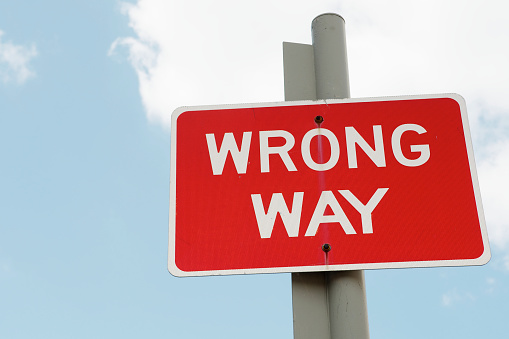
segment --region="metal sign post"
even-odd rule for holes
[[[369,333],[365,287],[363,271],[343,271],[337,272],[292,273],[292,291],[294,322],[294,339],[369,339]],[[324,99],[338,99],[350,97],[346,50],[345,23],[343,18],[336,14],[324,14],[315,18],[312,23],[312,45],[284,43],[284,68],[285,100]]]

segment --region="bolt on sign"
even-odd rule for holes
[[[489,262],[490,254],[464,100],[457,94],[267,103],[179,108],[172,115],[169,242],[169,271],[175,276],[187,276],[415,267],[479,265]]]

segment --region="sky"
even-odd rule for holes
[[[460,93],[466,100],[482,197],[493,259],[486,266],[376,270],[365,272],[371,338],[497,338],[508,332],[509,294],[509,222],[507,216],[509,181],[509,100],[507,96],[509,72],[509,23],[505,18],[509,5],[502,0],[469,1],[445,0],[411,1],[326,0],[302,1],[167,1],[163,0],[101,1],[99,0],[0,1],[0,338],[226,338],[293,337],[290,274],[265,274],[242,276],[175,278],[167,270],[171,112],[179,106],[284,101],[282,41],[311,44],[311,20],[321,13],[334,12],[345,18],[351,93],[353,98],[438,93]]]

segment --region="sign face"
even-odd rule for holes
[[[314,101],[179,108],[172,114],[169,244],[169,271],[175,276],[187,276],[389,268],[478,265],[487,263],[491,257],[485,226],[464,100],[458,94]]]

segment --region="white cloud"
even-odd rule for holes
[[[505,178],[509,172],[509,102],[507,96],[509,73],[509,45],[503,43],[509,35],[509,22],[504,16],[509,10],[509,3],[496,0],[477,1],[449,0],[410,1],[400,0],[344,0],[340,2],[329,0],[304,1],[297,4],[291,0],[244,2],[229,0],[208,1],[204,0],[173,2],[162,0],[138,0],[136,4],[123,4],[123,11],[128,17],[135,36],[119,38],[112,44],[111,54],[121,46],[127,47],[130,61],[138,74],[142,99],[149,119],[169,127],[171,112],[178,106],[189,105],[273,101],[283,101],[282,41],[311,43],[311,20],[321,13],[336,12],[346,19],[351,91],[353,97],[451,92],[461,93],[467,102],[487,222],[492,243],[509,252],[509,225],[503,211],[508,201],[509,181]]]
[[[29,78],[36,74],[29,68],[29,61],[38,54],[35,45],[27,46],[13,44],[11,41],[3,42],[2,40],[4,32],[0,30],[0,79],[5,83],[13,81],[22,84]]]
[[[140,90],[149,119],[169,126],[171,113],[177,106],[188,105],[283,100],[282,43],[284,39],[291,41],[310,40],[309,28],[311,19],[331,6],[335,1],[312,1],[295,6],[291,1],[273,1],[241,2],[232,0],[171,2],[162,0],[139,0],[135,5],[123,4],[123,11],[129,18],[136,37],[118,39],[112,47],[123,45],[129,47],[129,57],[139,76]],[[294,32],[295,22],[302,22],[300,31]]]
[[[491,156],[487,156],[479,165],[479,177],[486,219],[489,229],[490,240],[492,244],[502,248],[509,248],[509,227],[508,210],[509,202],[506,192],[509,192],[509,139],[503,139],[497,142],[490,143],[486,151],[487,154],[491,153]]]

